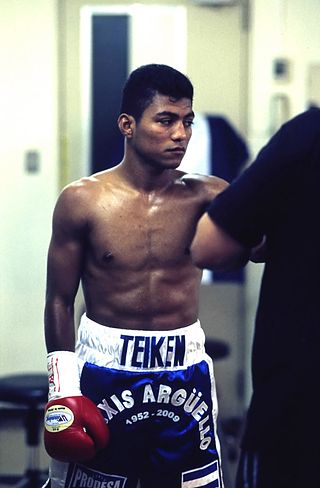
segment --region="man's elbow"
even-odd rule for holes
[[[194,264],[201,269],[210,269],[216,271],[233,271],[246,265],[250,256],[250,249],[244,247],[231,238],[226,238],[226,235],[217,234],[214,239],[207,240],[203,240],[196,235],[191,245],[191,257]]]
[[[249,259],[249,252],[245,250],[237,253],[221,253],[212,251],[212,249],[210,253],[205,253],[199,252],[196,248],[191,250],[191,255],[193,263],[200,269],[209,269],[215,271],[220,271],[224,272],[233,271],[240,268],[244,267],[247,263]]]
[[[244,266],[249,261],[250,250],[246,248],[228,234],[209,217],[208,214],[204,214],[199,221],[194,238],[191,244],[191,256],[194,264],[198,267],[203,269],[205,268],[217,271],[231,271]]]
[[[221,265],[219,256],[215,255],[211,246],[205,246],[201,245],[195,240],[192,244],[190,249],[192,262],[199,268],[203,269],[205,268],[210,269],[220,267]]]

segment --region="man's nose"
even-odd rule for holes
[[[176,140],[183,140],[187,138],[187,131],[185,126],[183,122],[181,120],[174,125],[173,133],[172,134],[172,138]]]

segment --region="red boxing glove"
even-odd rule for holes
[[[97,452],[107,446],[109,439],[109,429],[104,419],[102,414],[96,406],[89,398],[82,396],[71,396],[56,399],[48,402],[45,413],[45,424],[44,439],[45,447],[49,455],[54,459],[65,462],[82,462],[87,461],[93,458]]]

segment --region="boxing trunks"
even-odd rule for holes
[[[217,401],[212,359],[204,351],[205,336],[199,321],[187,327],[166,331],[127,330],[103,326],[94,322],[84,315],[79,326],[76,350],[79,360],[80,381],[82,394],[90,398],[101,410],[110,429],[110,442],[107,448],[99,453],[94,460],[84,464],[72,464],[51,460],[50,472],[51,488],[136,488],[139,480],[140,488],[223,488],[221,468],[220,448],[217,432]]]

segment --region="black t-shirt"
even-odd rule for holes
[[[243,442],[246,448],[258,448],[293,438],[293,432],[315,411],[318,419],[311,435],[319,440],[320,428],[320,200],[320,109],[310,109],[285,124],[262,150],[253,164],[226,190],[215,199],[208,209],[209,216],[234,238],[245,245],[254,246],[266,234],[268,254],[264,270],[257,313],[252,358],[253,395],[251,402]]]

